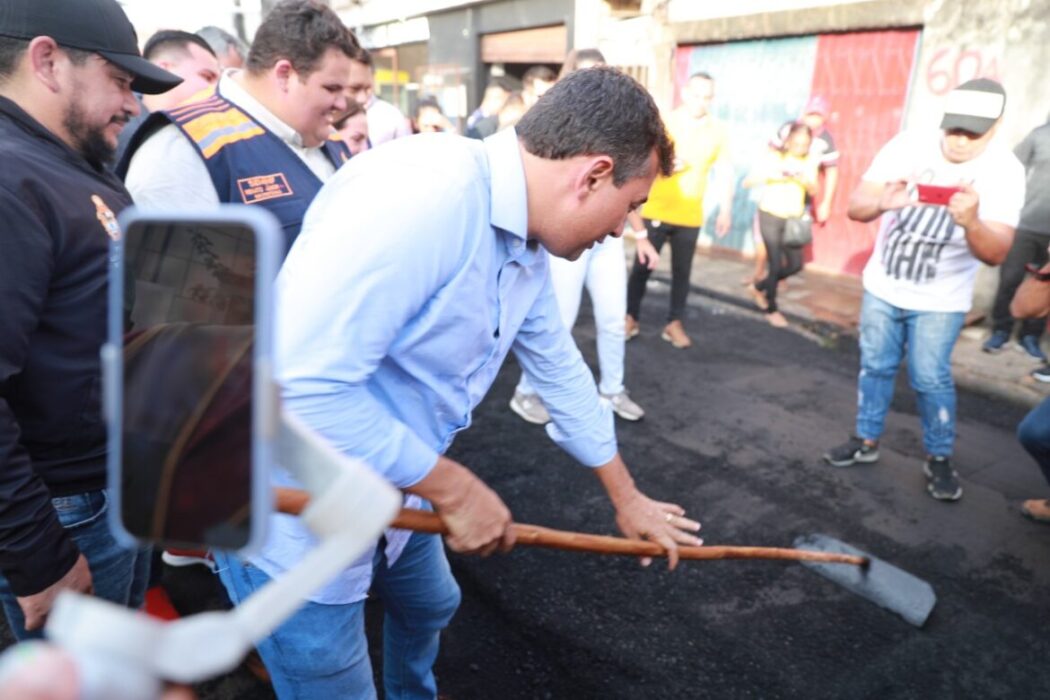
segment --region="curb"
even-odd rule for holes
[[[958,386],[972,392],[1027,408],[1034,407],[1050,396],[1050,392],[1040,390],[1041,385],[1026,375],[1012,381],[1004,381],[1003,377],[990,375],[963,363],[953,361],[953,375]],[[842,338],[857,338],[857,333],[855,328],[817,319],[808,313],[780,308],[782,313],[801,328],[803,334],[812,336],[816,342],[826,345],[835,345]],[[689,290],[699,295],[756,314],[761,313],[751,300],[720,290],[691,283]],[[669,275],[653,273],[650,278],[670,287],[671,279]],[[958,342],[969,344],[979,342],[963,335]]]

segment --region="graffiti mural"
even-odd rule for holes
[[[944,95],[956,85],[974,78],[984,77],[1001,81],[998,55],[978,49],[939,48],[933,52],[926,67],[924,75],[926,89],[932,94],[938,96]]]
[[[875,237],[874,225],[848,221],[845,215],[849,195],[879,148],[900,129],[915,62],[919,30],[888,30],[733,42],[679,47],[676,58],[676,84],[681,86],[692,72],[705,71],[716,79],[715,115],[729,125],[737,188],[734,204],[732,232],[716,244],[744,252],[753,250],[751,228],[755,208],[754,195],[738,185],[766,148],[777,128],[786,121],[797,117],[811,93],[826,96],[832,108],[828,126],[842,155],[839,184],[828,225],[817,227],[808,258],[822,269],[858,276],[870,253]],[[959,64],[958,70],[968,70],[969,58]],[[705,209],[712,216],[713,205]]]

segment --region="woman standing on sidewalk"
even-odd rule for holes
[[[788,321],[778,310],[776,296],[779,282],[799,272],[802,267],[801,247],[784,246],[784,235],[788,220],[803,217],[806,211],[806,196],[816,194],[819,161],[809,155],[812,136],[810,128],[801,122],[796,122],[789,129],[782,149],[770,149],[759,165],[743,182],[744,187],[764,186],[758,206],[760,232],[768,254],[768,272],[764,279],[750,286],[750,290],[757,306],[766,311],[768,323],[776,327],[787,327]]]

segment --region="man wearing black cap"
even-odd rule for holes
[[[15,637],[37,636],[57,594],[64,589],[88,592],[128,605],[141,605],[149,559],[139,551],[123,549],[109,534],[105,512],[105,428],[101,417],[99,350],[106,334],[108,241],[119,237],[115,215],[132,202],[128,193],[107,168],[123,126],[139,109],[132,92],[159,93],[176,86],[181,80],[140,57],[134,29],[115,0],[5,0],[0,5],[0,163],[0,216],[5,223],[0,238],[0,455],[0,600]]]
[[[972,300],[974,279],[981,262],[998,266],[1009,252],[1025,193],[1024,167],[1010,151],[991,141],[1005,108],[1006,94],[999,82],[976,78],[957,87],[947,96],[940,134],[904,131],[881,149],[849,200],[849,217],[864,222],[881,218],[874,251],[862,275],[865,291],[860,320],[861,371],[859,375],[856,432],[847,442],[823,454],[826,461],[838,467],[874,462],[893,394],[895,375],[906,356],[910,382],[916,393],[926,456],[923,468],[929,494],[940,501],[959,500],[963,490],[950,461],[954,446],[956,397],[949,359]]]

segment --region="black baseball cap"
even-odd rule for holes
[[[946,98],[944,114],[940,125],[943,130],[959,129],[982,136],[997,122],[1004,112],[1006,97],[1005,89],[999,82],[986,78],[979,78],[964,82],[952,90]]]
[[[181,78],[142,58],[137,45],[137,37],[133,26],[116,0],[0,0],[0,36],[29,40],[39,36],[48,36],[61,46],[96,53],[134,76],[131,89],[144,94],[158,94],[168,91],[182,82]]]

